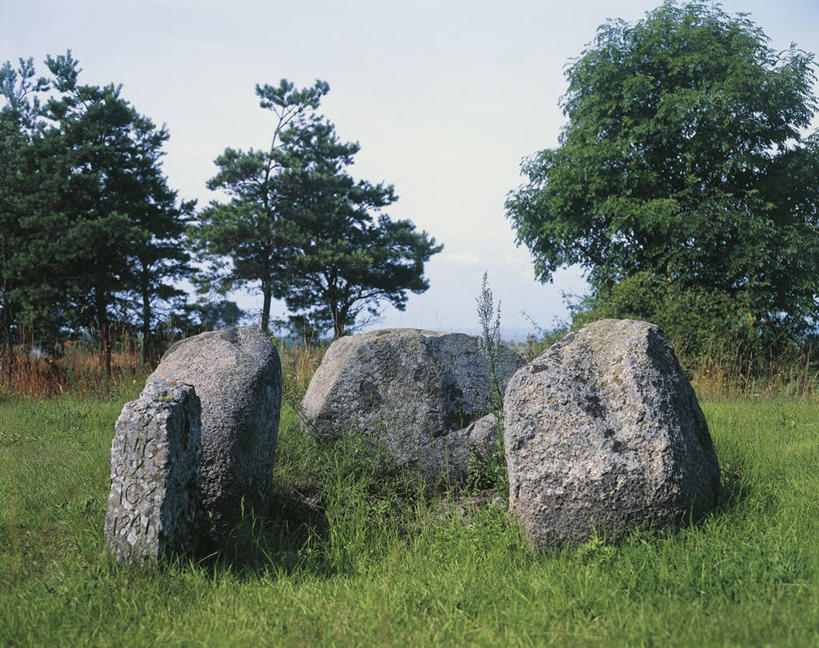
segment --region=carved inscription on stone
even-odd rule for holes
[[[201,465],[200,404],[192,386],[171,380],[149,381],[138,400],[126,404],[117,422],[111,450],[111,485],[105,522],[106,545],[111,557],[120,562],[157,561],[167,554],[195,550],[203,517],[198,489],[199,470]]]

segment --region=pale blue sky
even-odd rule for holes
[[[122,83],[124,96],[157,123],[165,123],[171,134],[164,165],[171,187],[205,205],[213,196],[204,186],[214,172],[213,159],[226,147],[265,147],[270,136],[271,116],[258,107],[253,91],[255,83],[275,83],[284,76],[303,86],[320,77],[332,87],[321,109],[345,139],[358,140],[363,148],[352,171],[357,177],[393,183],[400,198],[388,213],[395,218],[409,218],[446,246],[429,264],[427,272],[432,287],[422,295],[412,295],[405,313],[386,308],[378,326],[407,326],[448,330],[468,330],[476,327],[475,302],[483,272],[488,270],[491,287],[503,304],[503,326],[509,331],[532,328],[522,310],[544,328],[566,314],[560,291],[582,292],[585,285],[576,269],[558,272],[552,285],[535,283],[528,250],[514,246],[514,234],[504,216],[503,204],[507,192],[520,184],[519,159],[540,149],[555,146],[563,120],[557,101],[565,91],[564,64],[579,54],[607,18],[639,19],[660,2],[631,0],[450,2],[333,1],[194,1],[122,0],[90,1],[0,0],[0,62],[32,56],[40,65],[45,56],[71,49],[84,71],[81,78],[88,83]],[[728,12],[747,11],[779,50],[794,42],[806,51],[819,52],[819,4],[814,0],[728,0],[722,4]],[[258,309],[261,297],[239,296],[242,307]],[[283,308],[274,306],[274,317],[283,314]]]

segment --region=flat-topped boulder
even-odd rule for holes
[[[385,329],[340,338],[331,344],[303,399],[303,411],[311,421],[310,430],[320,435],[362,434],[371,436],[385,445],[397,462],[416,468],[430,481],[438,481],[448,475],[453,481],[465,476],[471,444],[478,440],[475,450],[492,446],[498,434],[495,425],[469,429],[471,424],[489,413],[490,405],[489,390],[490,380],[488,363],[479,348],[479,338],[459,333],[442,333],[412,329]],[[519,353],[502,347],[497,371],[503,386],[524,361]]]
[[[720,481],[719,467],[705,419],[693,391],[666,338],[656,325],[630,320],[600,320],[569,334],[513,376],[506,389],[504,405],[504,440],[509,476],[509,505],[530,540],[536,547],[584,542],[595,530],[613,539],[638,526],[662,527],[701,517],[716,506]]]
[[[245,506],[267,508],[272,487],[272,474],[279,422],[282,385],[280,360],[276,348],[267,336],[257,327],[237,327],[198,335],[175,343],[165,354],[149,380],[172,378],[193,385],[201,402],[202,465],[200,483],[203,506],[213,514],[217,525],[234,521],[239,517],[243,499]]]

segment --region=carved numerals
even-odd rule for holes
[[[113,535],[119,535],[123,536],[133,532],[138,536],[143,533],[147,534],[151,525],[151,517],[143,516],[137,511],[132,514],[124,514],[113,518],[111,533]]]
[[[137,481],[133,481],[127,484],[124,483],[120,484],[119,501],[120,505],[132,507],[139,503],[142,499],[147,499],[156,491],[158,484],[154,481],[144,484]]]

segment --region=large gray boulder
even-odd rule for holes
[[[596,530],[612,539],[637,526],[649,525],[657,528],[702,516],[716,505],[719,487],[719,467],[705,420],[694,393],[665,337],[656,325],[630,320],[601,320],[569,334],[513,376],[505,392],[504,442],[509,474],[509,505],[531,542],[536,546],[582,543]]]
[[[177,342],[165,354],[149,380],[168,378],[181,380],[194,386],[202,406],[202,463],[200,484],[203,506],[214,515],[216,526],[235,521],[240,514],[242,503],[262,509],[268,507],[272,483],[272,474],[279,422],[282,385],[280,360],[275,347],[267,336],[257,327],[238,327],[202,334]]]
[[[149,381],[138,400],[127,403],[118,418],[110,455],[111,483],[104,525],[105,542],[109,555],[118,562],[129,563],[157,562],[172,554],[196,551],[203,529],[204,516],[201,506],[198,481],[201,462],[200,417],[200,402],[192,386],[171,380]]]
[[[330,346],[303,399],[303,408],[314,432],[320,435],[359,434],[372,436],[387,447],[395,460],[418,470],[427,480],[435,482],[445,478],[456,481],[466,475],[469,456],[473,450],[482,454],[484,448],[491,448],[498,437],[497,427],[483,423],[477,427],[471,424],[489,413],[489,369],[476,337],[455,333],[448,334],[412,329],[387,329],[339,338]],[[503,385],[524,362],[520,354],[503,347],[498,364],[498,373]]]

